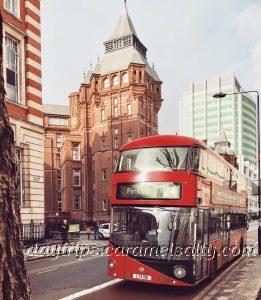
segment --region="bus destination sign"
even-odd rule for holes
[[[119,183],[117,186],[117,199],[149,199],[153,200],[154,199],[158,200],[160,199],[177,200],[181,198],[181,183],[165,182],[142,182],[140,183]]]

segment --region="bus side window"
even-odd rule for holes
[[[207,175],[207,161],[208,155],[206,150],[201,150],[200,157],[199,170],[202,175]]]
[[[222,222],[220,214],[216,211],[211,211],[211,215],[210,219],[209,230],[210,239],[215,239],[221,236],[222,228]]]

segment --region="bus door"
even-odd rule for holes
[[[223,216],[222,225],[223,231],[222,229],[223,241],[223,246],[221,250],[222,261],[222,265],[229,261],[229,253],[230,235],[230,215],[228,212],[224,212]]]
[[[195,261],[196,267],[196,278],[198,279],[206,276],[207,274],[208,259],[207,258],[208,253],[209,235],[209,209],[199,209],[198,214],[197,235],[196,242],[197,246],[196,253]]]

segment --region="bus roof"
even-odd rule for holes
[[[122,146],[120,150],[122,150],[120,151],[134,149],[141,148],[155,147],[182,146],[197,146],[205,148],[207,148],[207,146],[201,141],[194,138],[190,137],[175,135],[154,135],[156,136],[151,136],[138,139],[137,139]]]

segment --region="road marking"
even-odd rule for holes
[[[52,269],[51,269],[43,271],[36,273],[36,275],[37,275],[49,272],[57,270],[59,268],[54,268]]]
[[[115,279],[110,281],[99,285],[76,293],[60,299],[58,300],[73,300],[86,295],[96,292],[103,289],[107,287],[118,283],[124,280],[122,279]]]
[[[74,258],[74,260],[67,262],[62,262],[54,264],[53,263],[53,267],[55,267],[59,268],[63,267],[80,263],[83,263],[100,258],[102,257],[98,256],[95,256],[93,257],[86,257],[86,259],[80,259]],[[42,267],[40,268],[28,270],[28,272],[27,273],[31,275],[46,271],[47,268],[48,270],[48,267]],[[105,257],[104,255],[103,257]],[[40,261],[41,263],[41,260]]]

